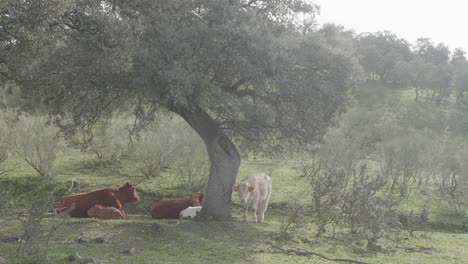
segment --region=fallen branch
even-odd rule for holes
[[[310,256],[312,255],[317,256],[330,261],[339,262],[343,262],[359,264],[369,264],[371,263],[363,262],[351,259],[342,259],[340,258],[332,259],[318,253],[313,252],[305,250],[305,251],[294,250],[292,249],[287,249],[283,247],[279,246],[274,243],[270,242],[267,242],[271,247],[275,249],[288,254],[293,253],[299,256]]]
[[[101,264],[103,263],[95,258],[84,258],[79,255],[78,252],[75,252],[75,253],[67,257],[68,263],[73,264],[71,263],[82,264],[90,263],[95,264]]]

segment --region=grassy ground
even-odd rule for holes
[[[147,180],[137,176],[135,161],[130,159],[118,164],[96,165],[90,155],[74,150],[70,150],[61,156],[58,164],[54,181],[56,186],[68,187],[73,179],[77,191],[86,191],[122,183],[126,180],[140,182],[142,201],[127,208],[130,218],[123,220],[70,219],[51,238],[49,256],[51,263],[65,263],[65,258],[76,251],[82,256],[96,257],[106,263],[286,263],[333,263],[316,256],[301,256],[284,253],[272,248],[270,243],[301,251],[309,250],[333,258],[346,258],[359,260],[371,263],[466,263],[468,252],[464,250],[468,244],[468,235],[459,233],[423,232],[416,232],[411,236],[404,232],[398,245],[388,241],[380,241],[383,250],[373,251],[366,250],[365,243],[338,232],[335,238],[327,237],[318,238],[314,237],[315,227],[311,219],[306,220],[307,226],[282,235],[279,230],[284,220],[288,215],[282,209],[284,205],[296,203],[307,205],[309,201],[307,180],[301,177],[291,164],[262,160],[246,161],[242,164],[239,175],[262,171],[272,174],[273,190],[270,207],[264,224],[245,223],[241,221],[241,210],[234,204],[233,222],[181,222],[174,220],[153,220],[146,216],[146,208],[160,197],[178,195],[170,190],[172,178],[169,174],[159,179]],[[19,236],[22,232],[21,221],[0,221],[0,257],[14,260],[18,242],[10,238]],[[24,187],[30,184],[34,192],[34,181],[39,181],[38,175],[24,164],[20,163],[16,171],[3,175],[0,179],[3,183],[16,181]],[[46,228],[60,220],[51,216],[43,220],[43,224]],[[136,248],[135,254],[131,255],[122,251],[131,248]],[[28,196],[29,191],[18,193],[13,197]],[[237,197],[233,197],[233,201],[237,204]]]
[[[269,243],[275,243],[288,248],[314,251],[333,258],[349,258],[374,263],[466,263],[468,253],[464,250],[468,244],[468,234],[433,233],[429,234],[416,233],[414,237],[407,237],[397,246],[388,246],[388,249],[378,252],[367,252],[363,246],[346,239],[315,238],[283,241],[277,238],[280,217],[279,213],[273,212],[268,215],[266,224],[241,223],[237,217],[231,222],[217,222],[205,223],[147,219],[142,216],[131,215],[127,220],[70,219],[51,240],[49,256],[51,263],[64,263],[65,257],[76,251],[82,256],[93,256],[107,263],[266,263],[332,263],[315,256],[300,256],[281,253],[271,247]],[[0,246],[3,258],[14,258],[17,243],[2,241]],[[20,231],[19,223],[11,222],[2,228],[2,234],[16,234]],[[131,255],[122,251],[135,247],[136,253]],[[43,224],[47,225],[56,220],[48,217]]]

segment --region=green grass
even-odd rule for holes
[[[424,235],[417,231],[414,237],[407,237],[399,244],[381,252],[367,252],[362,245],[345,238],[325,238],[317,239],[313,237],[309,240],[300,241],[293,239],[285,242],[275,241],[274,236],[280,223],[280,212],[274,211],[268,214],[266,224],[241,223],[237,214],[232,222],[183,222],[168,220],[155,220],[133,215],[127,220],[71,219],[52,237],[49,256],[51,263],[63,263],[64,258],[76,251],[82,256],[93,256],[107,263],[264,263],[331,263],[315,256],[299,256],[287,255],[272,249],[268,243],[274,242],[289,248],[314,251],[333,258],[346,258],[357,259],[371,263],[463,263],[468,257],[468,253],[464,250],[468,244],[468,234],[458,234],[433,233]],[[0,251],[5,258],[14,258],[16,243],[0,242]],[[2,234],[16,233],[20,230],[19,223],[13,222],[2,229]],[[132,256],[121,251],[132,247],[136,248],[136,254]],[[92,242],[97,238],[103,238],[105,243]],[[55,219],[45,219],[45,226]],[[87,242],[76,243],[78,237]]]
[[[135,162],[130,159],[114,166],[99,166],[97,170],[93,169],[92,156],[72,150],[63,155],[57,166],[55,181],[55,186],[68,185],[71,179],[77,182],[80,191],[86,191],[117,184],[129,180],[140,181],[142,202],[128,207],[129,218],[124,220],[70,219],[51,239],[49,255],[50,263],[63,263],[66,257],[76,251],[82,256],[96,257],[106,263],[274,263],[331,263],[316,256],[297,256],[285,254],[271,248],[270,242],[278,243],[288,248],[313,251],[334,258],[349,258],[375,263],[464,263],[463,259],[468,259],[468,252],[463,251],[468,242],[468,235],[463,234],[416,232],[414,238],[405,234],[401,243],[397,247],[389,241],[381,240],[384,250],[377,252],[369,252],[365,247],[365,243],[351,238],[343,232],[334,238],[326,237],[316,238],[314,223],[309,218],[307,227],[292,233],[290,239],[281,239],[278,231],[285,216],[281,206],[298,202],[306,205],[310,202],[307,179],[300,177],[299,171],[285,161],[258,160],[254,161],[244,161],[240,169],[238,180],[250,173],[262,171],[271,174],[273,185],[271,204],[264,224],[245,223],[241,221],[242,212],[235,204],[232,222],[181,222],[174,220],[153,220],[145,216],[147,207],[159,197],[176,195],[170,188],[173,175],[167,175],[158,179],[143,181],[135,172]],[[4,182],[25,179],[29,180],[17,183],[23,186],[41,178],[22,163],[16,171],[2,176],[0,180]],[[9,259],[14,259],[18,242],[0,241],[0,256]],[[0,225],[0,234],[20,235],[22,231],[19,221],[11,221]],[[45,219],[43,223],[46,227],[58,219],[51,217]],[[133,247],[137,250],[133,256],[121,251]],[[103,237],[105,242],[101,244],[92,240]],[[78,243],[76,238],[81,237],[88,242]],[[233,201],[237,204],[237,197],[233,196]]]

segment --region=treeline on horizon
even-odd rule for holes
[[[389,31],[357,34],[352,30],[347,30],[344,26],[332,24],[324,24],[318,30],[325,38],[331,47],[353,53],[364,71],[366,80],[380,80],[385,83],[414,89],[415,95],[414,100],[419,101],[421,97],[438,103],[454,95],[457,104],[463,105],[467,103],[464,99],[464,95],[468,89],[468,64],[465,51],[459,47],[452,51],[443,43],[434,43],[430,38],[420,38],[413,44]]]

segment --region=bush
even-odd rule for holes
[[[53,175],[53,169],[57,156],[57,154],[61,141],[58,135],[59,129],[50,125],[46,125],[46,118],[42,117],[21,117],[16,124],[14,130],[14,142],[10,145],[14,146],[15,152],[35,170],[40,175],[48,179]]]
[[[113,162],[119,160],[121,156],[128,153],[130,141],[130,133],[129,128],[134,120],[124,117],[120,118],[114,117],[112,118],[102,120],[96,124],[92,131],[92,136],[89,143],[89,148],[96,156],[100,162]]]
[[[415,211],[416,210],[405,211],[407,212],[402,212],[398,214],[398,219],[401,224],[405,230],[409,232],[410,236],[412,236],[414,231],[419,230],[425,230],[429,220],[429,210],[425,207],[424,207],[420,209]]]
[[[351,234],[358,235],[362,235],[367,241],[368,248],[374,248],[378,239],[387,234],[399,229],[397,220],[396,207],[402,200],[387,194],[379,193],[386,184],[384,177],[379,174],[372,176],[367,173],[367,168],[364,163],[361,167],[360,171],[353,179],[350,188],[345,193],[342,207],[344,220],[350,227]]]
[[[177,188],[186,193],[191,193],[199,191],[204,192],[207,186],[209,171],[209,162],[207,158],[208,156],[205,145],[201,139],[191,128],[187,127],[187,130],[181,130],[182,134],[178,134],[182,144],[180,148],[177,149],[176,154],[178,159],[175,168],[175,182]]]
[[[282,210],[281,220],[281,224],[279,228],[278,238],[282,240],[286,240],[292,238],[295,232],[296,232],[302,228],[306,227],[306,210],[305,206],[295,203],[292,205],[286,205]]]
[[[207,154],[202,152],[200,149],[185,148],[185,150],[180,158],[177,163],[175,170],[176,174],[175,179],[176,186],[175,187],[185,193],[204,192],[206,189],[208,181],[209,165],[205,158]]]
[[[5,164],[5,161],[10,153],[12,149],[10,142],[11,142],[10,137],[11,134],[9,130],[9,126],[6,119],[4,115],[0,115],[0,175],[1,175],[8,171],[8,170]]]
[[[436,164],[433,177],[436,188],[432,195],[434,202],[443,212],[456,217],[463,218],[466,214],[468,207],[468,194],[466,191],[468,188],[468,145],[467,143],[458,139],[453,139],[450,141],[445,143],[441,149],[441,153],[438,158],[438,159],[433,162]]]
[[[410,194],[413,185],[422,181],[422,171],[426,164],[426,153],[431,142],[430,137],[416,131],[404,129],[397,125],[383,127],[383,130],[392,131],[392,133],[384,133],[382,142],[378,146],[379,151],[380,171],[384,178],[390,182],[390,191],[397,190],[402,198],[407,198]]]
[[[183,147],[181,131],[188,128],[183,126],[182,121],[173,119],[171,120],[163,120],[159,123],[149,127],[148,131],[142,134],[140,139],[136,141],[134,147],[136,156],[141,162],[138,169],[146,178],[158,177],[175,163],[181,148]]]
[[[11,219],[13,209],[12,194],[11,187],[9,186],[2,186],[0,189],[0,215],[2,216],[2,220],[7,221]]]
[[[23,234],[21,235],[20,242],[17,249],[17,259],[19,260],[26,261],[26,263],[43,263],[47,262],[48,248],[50,239],[65,222],[69,218],[65,216],[61,219],[54,219],[52,224],[47,227],[42,224],[47,212],[51,212],[53,200],[53,195],[49,194],[50,195],[38,196],[33,200],[28,211],[28,216],[26,220],[21,219],[23,226]],[[28,262],[32,260],[38,262]]]
[[[339,206],[342,202],[342,196],[344,193],[344,189],[346,185],[346,175],[343,170],[336,170],[324,168],[320,169],[320,163],[311,161],[312,162],[303,162],[302,167],[301,165],[302,176],[306,177],[310,180],[312,199],[312,211],[315,221],[318,226],[317,236],[319,236],[326,231],[325,228],[329,223],[338,224],[341,218],[341,214]]]
[[[135,142],[135,152],[136,156],[141,162],[139,166],[139,170],[146,178],[159,177],[167,170],[171,170],[175,176],[172,184],[174,188],[179,190],[181,194],[191,193],[205,190],[207,185],[209,165],[206,149],[201,139],[183,119],[178,117],[171,117],[173,118],[160,120],[160,122],[149,127],[149,130],[141,134],[141,138]]]

